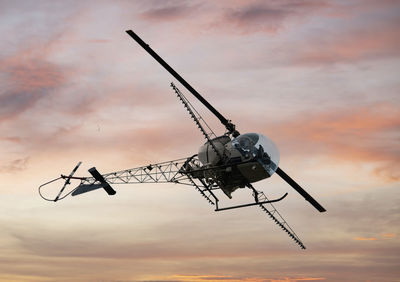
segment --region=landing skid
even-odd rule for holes
[[[234,206],[221,208],[218,207],[218,202],[216,202],[216,207],[215,211],[221,211],[233,209],[246,207],[258,205],[266,204],[280,201],[284,199],[288,194],[289,193],[285,193],[282,197],[272,200],[265,201],[261,202],[258,201],[258,198],[256,198],[256,202],[254,203],[245,204],[241,205]]]

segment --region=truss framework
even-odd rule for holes
[[[187,158],[184,158],[176,160],[170,161],[129,169],[105,174],[102,174],[104,178],[108,183],[113,184],[120,184],[143,183],[177,183],[182,184],[193,185],[188,181],[188,177],[184,174],[181,173],[181,169],[187,160]],[[82,180],[81,184],[93,184],[97,181],[94,177],[89,177]]]

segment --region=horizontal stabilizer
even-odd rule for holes
[[[74,196],[88,192],[101,188],[103,188],[103,185],[101,184],[81,184],[73,191],[71,195]]]
[[[112,195],[116,194],[116,192],[106,181],[103,176],[99,173],[95,167],[92,168],[88,170],[96,180],[100,182],[103,188],[104,188],[108,195]]]

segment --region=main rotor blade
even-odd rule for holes
[[[312,205],[319,211],[321,212],[325,212],[327,210],[324,208],[310,195],[299,185],[290,177],[282,170],[278,167],[276,171],[277,174],[283,179],[291,186],[300,194]]]
[[[150,47],[150,46],[143,41],[140,37],[131,30],[125,31],[142,47],[173,76],[189,91],[202,103],[216,116],[227,129],[230,133],[235,131],[234,125],[231,123],[210,104],[206,100],[186,81],[171,67],[154,51]]]

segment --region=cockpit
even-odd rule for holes
[[[255,133],[247,133],[238,136],[238,137],[232,140],[233,147],[237,149],[241,154],[241,155],[247,159],[251,159],[253,158],[259,162],[270,175],[274,173],[278,167],[280,158],[279,153],[277,147],[273,141],[267,137],[261,134]]]

